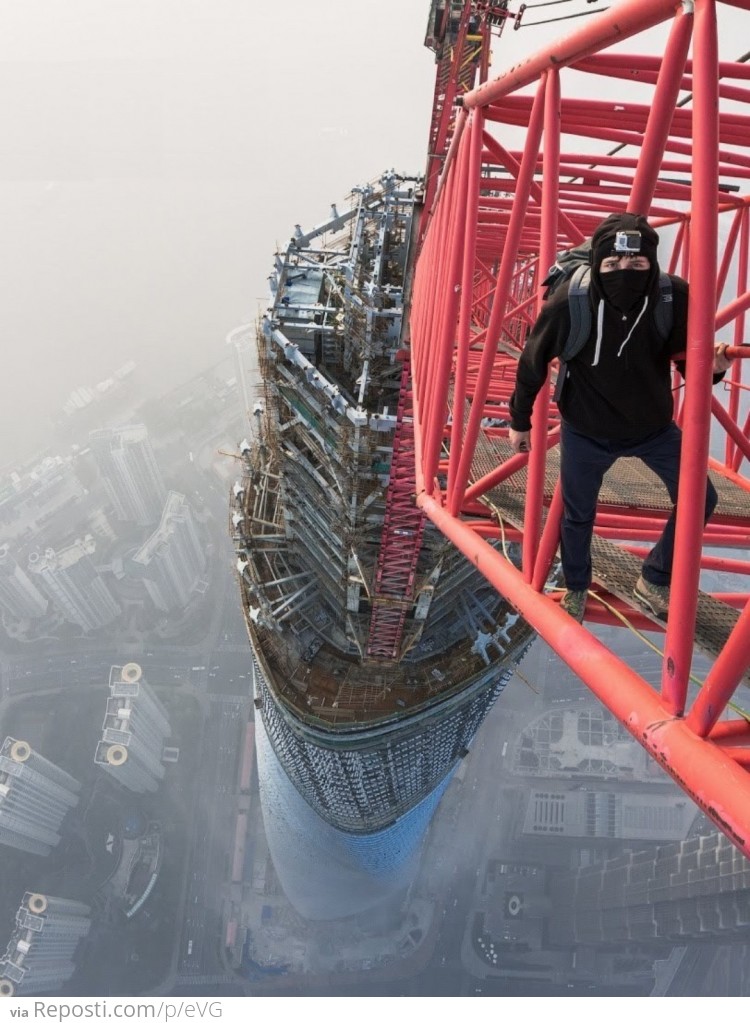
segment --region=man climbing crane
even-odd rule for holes
[[[632,595],[652,614],[665,618],[668,607],[673,554],[682,433],[673,420],[671,358],[687,346],[688,283],[678,277],[661,273],[657,261],[658,235],[642,215],[624,213],[607,216],[591,237],[591,269],[567,278],[547,297],[518,363],[514,394],[510,401],[511,420],[510,441],[516,453],[531,450],[531,416],[535,398],[547,379],[548,365],[555,357],[561,360],[556,398],[562,420],[560,473],[563,503],[561,530],[561,561],[566,590],[560,605],[579,622],[583,619],[592,573],[590,550],[599,493],[605,472],[621,457],[637,457],[654,472],[665,485],[674,507],[659,540],[646,558]],[[714,383],[720,381],[729,366],[725,343],[714,348]],[[717,504],[717,494],[709,479],[706,490],[705,521]],[[684,362],[677,367],[684,374]]]

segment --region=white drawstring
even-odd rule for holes
[[[599,362],[603,332],[604,301],[600,300],[598,305],[597,316],[597,334],[594,358],[592,362],[592,367],[597,366]]]
[[[643,315],[648,305],[648,296],[646,296],[642,307],[631,328],[618,351],[617,356],[619,358]]]

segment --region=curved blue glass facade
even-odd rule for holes
[[[413,882],[418,870],[421,846],[432,816],[452,776],[452,772],[424,799],[389,827],[370,834],[353,834],[340,831],[322,819],[301,796],[282,768],[265,731],[261,715],[256,714],[256,742],[261,799],[266,834],[275,869],[287,897],[298,912],[307,919],[336,919],[362,912],[386,901]]]

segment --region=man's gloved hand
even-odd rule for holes
[[[514,452],[519,453],[526,453],[531,451],[530,431],[517,431],[511,428],[509,430],[509,439]]]

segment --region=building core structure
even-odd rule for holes
[[[59,843],[61,826],[68,812],[78,803],[81,784],[66,772],[33,750],[27,742],[7,736],[0,750],[0,842],[18,849],[40,855],[47,855],[51,849]]]
[[[171,733],[167,712],[157,697],[146,683],[140,666],[133,662],[121,666],[111,666],[109,684],[111,694],[107,701],[106,711],[102,728],[102,737],[96,747],[94,761],[127,788],[138,793],[156,791],[165,771],[162,756],[164,743]]]
[[[420,181],[387,171],[378,180],[353,190],[345,208],[333,207],[323,223],[306,232],[299,225],[285,250],[277,255],[271,279],[271,303],[258,339],[262,386],[255,404],[252,438],[240,446],[245,471],[234,487],[231,526],[237,549],[242,600],[253,649],[258,760],[264,818],[274,863],[287,896],[305,917],[340,918],[385,902],[414,878],[422,840],[441,794],[535,634],[462,556],[429,525],[414,504],[414,465],[408,363],[403,321],[416,228]],[[321,877],[309,872],[320,863]]]
[[[4,955],[0,960],[0,996],[26,995],[57,991],[75,972],[74,955],[80,941],[88,934],[91,924],[89,907],[81,902],[26,891],[16,914],[16,924]]]

